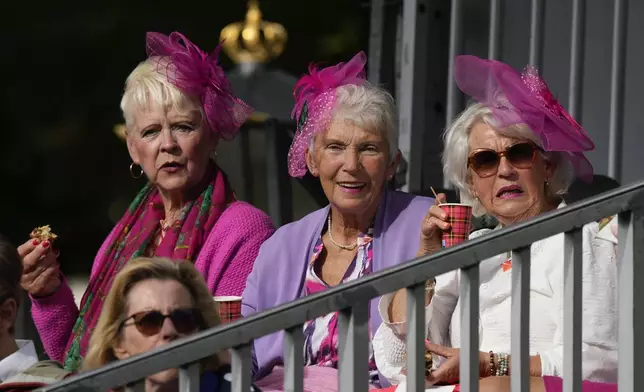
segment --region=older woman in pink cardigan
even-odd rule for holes
[[[137,66],[127,79],[121,106],[127,125],[127,145],[132,161],[130,170],[133,177],[147,176],[148,183],[139,193],[100,249],[93,263],[89,285],[78,310],[66,280],[60,274],[56,256],[49,241],[32,240],[19,247],[24,266],[22,284],[33,299],[33,316],[49,357],[62,362],[68,370],[76,370],[86,352],[89,340],[115,276],[130,259],[140,256],[159,256],[179,260],[190,260],[204,277],[211,292],[216,295],[241,295],[260,246],[274,232],[270,220],[264,213],[248,204],[237,201],[224,172],[217,166],[212,157],[220,139],[232,139],[252,111],[250,107],[232,95],[230,86],[218,62],[218,49],[208,56],[179,33],[168,36],[150,32],[147,37],[148,59]]]

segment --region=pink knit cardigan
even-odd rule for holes
[[[195,266],[205,279],[208,287],[214,295],[225,296],[241,296],[245,286],[247,277],[251,271],[261,244],[272,235],[274,229],[270,219],[264,212],[244,202],[233,202],[221,215],[210,233],[195,262]],[[63,361],[73,327],[79,313],[71,289],[64,279],[60,288],[50,296],[39,298],[32,298],[32,315],[48,356],[53,360]],[[112,231],[99,250],[98,254],[102,254],[106,247],[111,241],[116,232]],[[90,282],[99,271],[96,258],[90,276]]]

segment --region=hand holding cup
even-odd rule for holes
[[[435,204],[430,207],[421,226],[421,230],[420,247],[418,252],[418,256],[434,253],[444,247],[448,247],[456,245],[466,240],[469,236],[471,228],[472,207],[468,205],[457,203],[447,203],[445,194],[441,193],[436,195]]]
[[[443,232],[448,231],[451,227],[448,219],[449,217],[448,213],[440,207],[441,204],[446,203],[446,195],[442,193],[437,194],[433,205],[429,208],[421,225],[420,245],[418,253],[418,256],[434,253],[442,248],[442,238]]]

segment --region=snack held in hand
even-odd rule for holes
[[[35,228],[30,234],[30,238],[34,239],[38,239],[41,242],[47,241],[52,242],[57,238],[57,235],[52,232],[50,227],[49,225],[45,225],[45,226]]]

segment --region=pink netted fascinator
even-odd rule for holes
[[[294,177],[301,177],[305,175],[307,170],[305,154],[313,135],[325,129],[333,118],[333,112],[336,100],[336,94],[335,89],[343,85],[362,85],[366,79],[365,68],[367,56],[362,50],[346,63],[340,63],[336,65],[320,69],[313,65],[309,66],[309,73],[301,78],[296,84],[294,90],[295,105],[292,114],[293,119],[297,121],[297,131],[288,154],[288,166],[289,174]]]
[[[218,56],[221,48],[220,44],[210,55],[204,53],[184,36],[178,32],[174,32],[167,36],[163,34],[149,31],[146,36],[146,45],[148,58],[156,60],[158,72],[167,76],[169,82],[185,93],[199,98],[202,104],[205,115],[211,129],[227,141],[233,139],[241,126],[254,111],[251,107],[233,95],[230,84],[218,62]]]
[[[470,55],[461,55],[455,59],[454,72],[456,83],[464,93],[491,108],[497,127],[502,129],[515,124],[525,124],[540,138],[544,151],[564,152],[575,168],[579,178],[585,181],[591,181],[593,174],[592,165],[582,152],[594,150],[595,145],[586,132],[565,110],[553,96],[545,82],[534,67],[528,66],[521,74],[505,63],[493,60],[486,60]]]

